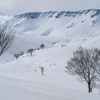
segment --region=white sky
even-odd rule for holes
[[[78,10],[93,9],[100,9],[100,0],[0,0],[0,13],[2,13],[8,15],[15,15],[28,12],[38,12],[53,11],[57,11],[66,10],[64,11],[73,10]]]

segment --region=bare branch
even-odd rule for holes
[[[14,41],[15,33],[11,31],[10,32],[6,32],[7,28],[7,26],[1,26],[0,24],[0,56],[8,49],[12,46],[12,44]]]

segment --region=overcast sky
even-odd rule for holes
[[[73,10],[75,11],[76,10],[93,9],[100,9],[100,0],[0,0],[0,13],[2,13],[8,15],[15,15],[24,13],[29,12],[38,12],[53,11],[59,11],[66,10],[64,11]]]

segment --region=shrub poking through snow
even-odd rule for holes
[[[34,50],[33,48],[30,49],[26,52],[31,54],[30,55],[31,57]]]
[[[41,49],[42,49],[46,46],[43,44],[40,45]]]
[[[18,54],[14,54],[14,56],[16,59],[25,54],[24,53],[23,51]]]
[[[24,54],[23,50],[22,52],[19,53],[19,56],[25,55]]]
[[[17,59],[19,56],[19,54],[14,54],[14,57]]]
[[[44,67],[40,66],[39,67],[41,70],[42,75],[44,75],[44,72],[43,74],[44,70]]]

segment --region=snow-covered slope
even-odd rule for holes
[[[72,52],[77,49],[77,47],[81,45],[81,46],[89,48],[93,47],[97,47],[100,48],[100,10],[98,9],[88,9],[90,10],[76,11],[66,11],[56,12],[58,11],[43,12],[27,13],[11,17],[7,17],[6,22],[4,19],[3,21],[4,25],[7,25],[9,30],[10,29],[16,30],[15,40],[12,47],[3,54],[0,58],[0,76],[5,77],[3,76],[8,77],[16,79],[16,82],[18,79],[23,80],[27,80],[33,82],[42,83],[44,88],[45,84],[49,84],[49,85],[57,87],[55,91],[59,94],[56,90],[60,91],[61,88],[63,88],[62,91],[66,89],[67,91],[71,91],[72,92],[68,93],[70,95],[76,91],[79,91],[77,92],[78,94],[81,90],[82,94],[89,95],[84,93],[83,91],[87,91],[87,85],[85,82],[81,83],[77,81],[77,77],[69,76],[65,71],[66,62],[72,57]],[[16,60],[12,55],[20,53],[21,51],[25,51],[25,54],[17,59]],[[30,48],[37,49],[33,52],[33,56],[28,56],[26,52]],[[71,98],[67,95],[68,96],[68,100],[80,100],[76,93],[76,97],[77,98]],[[43,76],[41,73],[40,66],[44,67],[45,71]],[[38,49],[42,43],[45,44],[45,48],[43,49],[38,50]],[[97,90],[93,90],[94,93],[98,93]],[[64,100],[67,99],[65,95],[63,95],[64,99]],[[87,96],[88,97],[84,100],[87,100],[91,98]],[[8,87],[13,86],[12,81],[10,86]],[[30,91],[30,87],[29,89],[26,84],[27,89]],[[0,20],[5,17],[1,16]],[[57,100],[63,100],[63,98],[61,99],[54,99]],[[18,85],[16,86],[22,87],[22,85]],[[96,100],[100,100],[98,96]],[[18,89],[23,91],[25,90],[23,89]],[[52,95],[51,94],[48,93],[48,96]],[[34,94],[34,89],[32,89],[32,90]],[[35,89],[37,91],[41,91],[39,90]],[[85,98],[81,98],[81,100],[84,99]],[[44,91],[41,92],[45,93]],[[91,100],[93,99],[94,100],[92,97]]]
[[[99,100],[100,96],[96,94],[89,94],[83,91],[81,91],[77,90],[64,87],[60,87],[60,86],[53,85],[42,83],[30,81],[15,79],[16,78],[0,77],[0,98],[3,100]]]
[[[50,45],[50,47],[61,46],[78,46],[88,44],[90,43],[92,48],[93,45],[99,47],[99,44],[96,43],[99,38],[100,34],[100,10],[98,9],[88,9],[90,10],[76,11],[63,11],[59,12],[55,11],[45,12],[39,12],[27,13],[19,15],[17,15],[13,17],[8,18],[8,20],[4,22],[4,25],[7,25],[9,30],[10,29],[16,30],[16,36],[14,46],[10,49],[8,51],[9,54],[13,54],[11,56],[16,53],[18,53],[22,51],[26,52],[28,49],[32,48],[37,49],[41,43],[45,43],[47,49]],[[91,41],[94,41],[95,45],[91,44]],[[2,14],[2,18],[0,20],[4,18]],[[7,57],[6,61],[8,59]],[[20,45],[18,44],[21,43]]]
[[[7,21],[12,19],[13,17],[12,16],[8,16],[1,13],[0,14],[0,24],[3,24]]]

